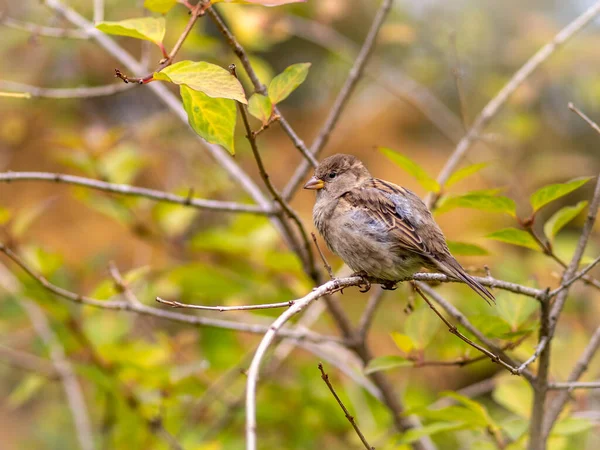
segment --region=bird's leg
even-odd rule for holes
[[[371,287],[371,283],[366,272],[362,271],[360,271],[352,274],[351,276],[361,277],[363,282],[359,285],[359,290],[361,293],[365,293],[369,291]]]

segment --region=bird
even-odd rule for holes
[[[407,279],[422,268],[439,271],[466,284],[490,304],[496,302],[493,294],[470,275],[451,254],[442,231],[424,202],[414,193],[407,189],[384,180],[373,177],[363,163],[353,155],[336,154],[322,160],[315,169],[314,176],[304,185],[304,189],[317,191],[313,212],[314,224],[331,251],[336,254],[360,277],[377,280],[387,289],[393,289],[397,282]]]

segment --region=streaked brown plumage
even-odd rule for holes
[[[351,155],[337,154],[323,160],[315,170],[315,176],[303,187],[318,191],[313,213],[315,225],[331,250],[342,258],[347,265],[357,273],[382,280],[393,282],[407,278],[423,267],[439,271],[464,282],[487,301],[494,301],[494,296],[484,287],[467,273],[449,251],[443,234],[427,207],[418,196],[406,189],[383,180],[373,178],[361,161]]]

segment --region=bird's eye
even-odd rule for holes
[[[335,173],[337,172],[332,172],[328,174],[329,179],[331,179],[335,178],[337,174]]]

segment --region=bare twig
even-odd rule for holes
[[[40,36],[56,38],[63,38],[80,39],[85,40],[90,38],[87,32],[83,31],[84,30],[59,28],[44,26],[33,23],[23,21],[2,15],[0,14],[0,25],[3,25],[7,27],[24,31]]]
[[[340,91],[332,107],[326,120],[313,144],[311,145],[310,152],[316,159],[327,142],[361,76],[372,52],[379,32],[393,4],[393,0],[383,0],[378,10],[372,23],[366,38],[345,82]],[[311,168],[311,165],[306,161],[302,161],[289,182],[283,191],[284,198],[290,199],[297,190]]]
[[[515,370],[518,364],[509,357],[505,352],[470,323],[466,317],[458,310],[435,291],[424,283],[418,282],[418,286],[431,298],[439,305],[460,324],[464,327],[496,355],[503,360],[508,367],[504,366],[511,372]],[[531,383],[535,380],[534,375],[526,369],[520,374]]]
[[[37,333],[48,348],[51,360],[63,384],[65,392],[75,425],[76,432],[81,450],[93,450],[94,448],[92,429],[83,393],[75,374],[74,370],[66,357],[64,349],[56,336],[50,327],[46,317],[40,307],[29,299],[22,299],[21,304],[27,313]]]
[[[167,300],[157,297],[156,301],[162,304],[176,308],[182,308],[202,310],[207,310],[223,312],[230,311],[239,311],[254,310],[271,309],[289,307],[293,305],[293,301],[268,304],[249,305],[231,306],[207,306],[183,303],[175,301]]]
[[[413,285],[416,291],[448,328],[450,333],[454,334],[456,336],[472,347],[483,353],[494,362],[500,364],[513,374],[518,374],[517,369],[504,361],[497,355],[477,344],[460,332],[455,325],[451,324],[437,309],[422,291],[416,282]]]
[[[600,2],[596,2],[582,14],[565,27],[548,43],[539,50],[513,75],[509,81],[485,107],[475,119],[470,129],[460,141],[442,169],[437,179],[439,185],[444,185],[471,146],[487,125],[497,114],[502,108],[508,99],[525,80],[533,73],[559,48],[594,19],[600,12]],[[430,195],[427,202],[430,208],[435,205],[439,197]]]
[[[539,341],[532,356],[520,365],[517,370],[517,373],[520,374],[531,364],[537,359],[546,346],[548,342],[548,336],[543,336]]]
[[[93,15],[93,20],[95,24],[104,20],[104,0],[94,0],[93,4],[94,8]]]
[[[549,293],[549,295],[551,298],[557,295],[564,290],[569,288],[573,283],[582,278],[597,265],[600,261],[600,256],[596,258],[596,259],[583,269],[575,274],[572,278],[564,282],[557,288]]]
[[[158,190],[133,186],[125,184],[118,184],[101,181],[78,176],[65,174],[44,172],[5,172],[0,174],[0,182],[9,183],[23,181],[43,181],[55,183],[75,185],[93,189],[127,196],[144,197],[155,201],[171,203],[187,206],[199,209],[206,209],[223,212],[243,213],[271,215],[276,213],[271,209],[265,210],[261,207],[230,202],[192,198],[188,196],[182,196]]]
[[[55,368],[50,361],[44,359],[32,354],[10,348],[0,344],[0,362],[16,368],[40,374],[51,379],[57,379],[59,376]]]
[[[122,83],[99,86],[68,88],[47,88],[29,85],[5,80],[0,80],[0,89],[12,91],[29,93],[33,97],[49,98],[60,99],[89,98],[113,95],[133,88],[136,84],[128,84]]]
[[[42,276],[38,274],[15,253],[0,243],[0,253],[3,253],[18,265],[48,291],[52,293],[75,303],[106,309],[128,311],[140,314],[192,325],[219,328],[262,335],[270,329],[267,325],[253,324],[196,316],[192,316],[151,307],[141,304],[133,305],[126,301],[105,301],[85,296],[66,290],[51,283]],[[340,338],[320,336],[316,333],[307,331],[300,331],[293,329],[282,329],[279,334],[283,337],[287,337],[295,339],[305,339],[317,342],[332,339],[339,342]]]
[[[304,226],[298,215],[284,199],[272,183],[262,160],[255,137],[251,129],[248,119],[245,106],[239,102],[236,102],[246,131],[246,136],[249,142],[262,179],[265,185],[276,203],[281,207],[282,213],[285,213],[296,225],[300,233],[303,245],[301,246],[295,243],[295,239],[292,231],[288,228],[288,234],[293,241],[297,248],[295,249],[298,255],[302,256],[305,267],[305,271],[317,282],[318,276],[315,264],[313,252]],[[236,72],[234,63],[229,68],[231,73],[237,78]],[[284,229],[288,227],[287,223],[282,217],[281,224]]]
[[[578,115],[594,130],[598,133],[600,134],[600,126],[597,124],[592,120],[584,113],[579,109],[571,102],[568,105],[569,109],[574,112]]]
[[[141,306],[141,303],[131,290],[130,288],[122,277],[115,263],[111,261],[109,264],[109,272],[115,283],[118,292],[122,293],[125,299],[130,305],[134,306]]]
[[[246,450],[256,450],[257,446],[256,419],[256,388],[261,364],[266,355],[267,351],[284,324],[294,316],[299,313],[310,304],[321,297],[331,294],[345,287],[356,286],[362,282],[362,277],[350,277],[341,279],[335,279],[328,282],[315,289],[306,296],[294,301],[294,305],[281,314],[272,324],[269,329],[265,334],[259,345],[248,370],[247,386],[246,391]]]
[[[324,370],[322,363],[318,363],[318,368],[321,373],[321,377],[326,384],[332,394],[343,411],[345,416],[352,426],[359,437],[364,446],[368,450],[375,450],[375,448],[370,446],[366,439],[364,435],[359,428],[353,416],[349,412],[337,394],[334,388],[329,379],[328,374]]]
[[[311,235],[316,248],[317,248],[319,254],[325,268],[331,280],[332,278],[333,280],[334,276],[333,271],[330,264],[328,262],[318,243],[316,236],[314,232],[311,232]]]
[[[600,389],[600,380],[595,382],[557,382],[548,384],[548,389],[553,390],[566,390],[570,391],[574,389]]]

